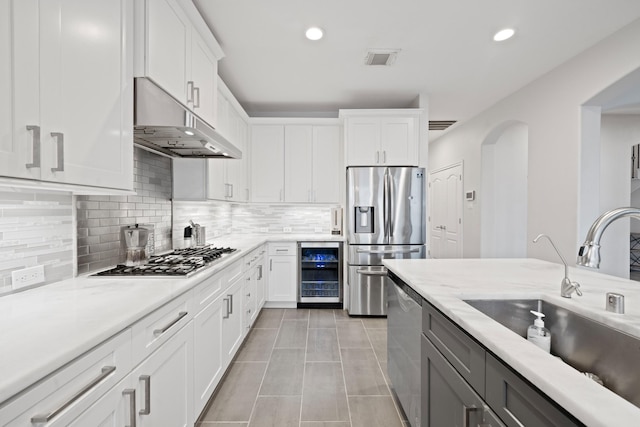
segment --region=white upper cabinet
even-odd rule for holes
[[[285,149],[284,153],[285,163],[285,201],[290,202],[308,202],[312,201],[312,194],[313,172],[311,167],[313,160],[313,131],[312,126],[306,125],[287,125],[285,128]]]
[[[347,166],[417,166],[419,162],[420,122],[422,110],[418,109],[401,109],[399,110],[340,110],[340,117],[344,118],[346,163]]]
[[[133,66],[133,5],[130,1],[68,0],[35,1],[1,0],[2,32],[0,36],[0,54],[3,60],[0,66],[0,84],[9,96],[3,96],[0,102],[2,115],[0,122],[1,175],[85,186],[130,190],[133,185],[133,142],[132,138]]]
[[[217,67],[217,61],[223,57],[222,50],[192,3],[185,0],[137,0],[136,35],[136,76],[145,76],[150,78],[174,97],[210,124],[216,127]]]
[[[284,201],[284,125],[253,125],[251,131],[251,200],[254,202],[279,202]]]
[[[333,126],[313,126],[313,139],[312,168],[313,172],[312,183],[313,201],[316,203],[340,203],[341,199],[341,185],[345,178],[345,171],[342,156],[341,131],[340,126],[337,125]]]

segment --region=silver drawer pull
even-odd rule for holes
[[[125,427],[136,427],[136,406],[135,389],[125,389],[122,394],[129,397],[130,412],[129,413],[129,424],[125,425]]]
[[[179,312],[178,317],[170,322],[165,326],[162,328],[153,330],[154,335],[160,335],[164,333],[173,326],[177,323],[189,313],[185,311],[181,311],[183,312]]]
[[[31,423],[35,424],[38,423],[47,423],[79,399],[93,388],[116,370],[116,366],[104,366],[101,371],[101,374],[99,375],[88,384],[72,396],[64,403],[48,414],[43,414],[37,415],[31,418]]]
[[[362,269],[358,269],[355,271],[359,274],[371,276],[384,276],[388,275],[386,270],[383,271]]]
[[[57,167],[51,169],[52,172],[60,172],[64,171],[64,134],[59,132],[51,132],[51,136],[56,139],[57,145]]]
[[[151,385],[150,384],[150,375],[143,375],[139,377],[139,380],[143,381],[145,386],[144,389],[145,394],[144,398],[145,406],[139,412],[140,415],[148,415],[151,413],[150,402]]]
[[[198,87],[194,87],[193,90],[194,94],[193,99],[193,108],[200,108],[200,88]]]
[[[394,250],[377,250],[357,249],[356,252],[358,253],[379,254],[397,254],[416,253],[420,252],[420,249],[416,248],[412,248],[414,249]]]
[[[470,416],[471,412],[478,411],[482,410],[481,409],[474,406],[469,406],[463,405],[463,421],[462,423],[463,427],[470,427],[469,424]]]
[[[223,316],[223,319],[226,319],[230,317],[230,313],[229,298],[223,298],[224,301],[226,301],[226,315]]]
[[[230,308],[228,314],[233,314],[233,294],[229,294],[227,295],[229,298],[229,306]]]
[[[27,163],[25,168],[39,168],[41,159],[41,139],[40,126],[34,125],[27,125],[26,127],[28,131],[33,131],[32,146],[32,163]]]

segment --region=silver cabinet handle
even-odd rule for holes
[[[379,151],[376,151],[375,163],[377,163],[375,164],[379,163]]]
[[[27,125],[26,128],[28,131],[32,131],[33,135],[32,140],[32,163],[27,163],[25,168],[39,168],[41,165],[41,135],[40,126],[34,125]]]
[[[121,393],[125,396],[129,397],[130,412],[129,415],[129,424],[125,425],[125,427],[136,427],[136,408],[135,389],[126,389]]]
[[[383,163],[387,164],[386,163],[386,150],[383,150]]]
[[[462,423],[463,427],[470,427],[469,424],[470,416],[471,412],[477,411],[481,410],[481,409],[474,406],[469,406],[463,405],[463,421]]]
[[[200,88],[198,87],[194,87],[193,91],[194,95],[194,109],[196,108],[200,108]]]
[[[226,315],[223,316],[223,319],[225,319],[229,318],[230,313],[229,304],[229,298],[225,298],[222,300],[226,301]]]
[[[192,81],[187,81],[187,103],[193,103],[194,101],[194,82]]]
[[[150,402],[151,385],[150,384],[150,375],[143,375],[139,377],[139,380],[144,382],[144,407],[139,412],[140,415],[148,415],[151,413]]]
[[[153,331],[154,335],[160,335],[164,333],[173,326],[177,323],[189,313],[185,311],[181,311],[183,312],[179,312],[178,316],[173,320],[163,327],[159,329],[156,329]]]
[[[229,184],[230,192],[229,198],[230,197],[231,198],[233,198],[234,191],[233,190],[233,184]]]
[[[262,280],[263,274],[263,267],[264,266],[260,265],[257,267],[259,271],[259,274],[257,280]]]
[[[233,294],[229,294],[227,295],[229,298],[229,305],[230,307],[229,314],[233,314]]]
[[[365,269],[358,269],[355,271],[359,274],[370,276],[384,276],[388,275],[386,270],[381,271],[377,271]]]
[[[51,136],[56,139],[57,145],[57,167],[51,169],[52,172],[60,172],[64,171],[64,134],[59,132],[51,132]]]
[[[272,264],[273,262],[272,261],[274,260],[270,259],[270,271],[272,271]]]
[[[287,252],[290,250],[286,249],[276,249],[276,252]]]
[[[79,399],[116,370],[116,366],[104,366],[101,370],[101,374],[99,375],[72,396],[64,403],[54,410],[47,414],[40,414],[31,418],[31,423],[35,424],[38,423],[47,423]]]
[[[250,295],[252,294],[248,293],[246,294],[247,298],[250,298],[252,296]]]
[[[357,249],[356,252],[358,253],[379,254],[397,254],[416,253],[420,252],[420,249],[416,248],[412,248],[414,249],[392,250],[377,250]]]

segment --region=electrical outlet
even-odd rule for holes
[[[261,233],[268,233],[268,227],[261,227],[260,230]]]
[[[283,227],[283,232],[288,233],[290,233],[292,230],[292,228],[290,227]]]
[[[12,272],[12,287],[14,290],[22,288],[28,286],[40,283],[45,281],[44,266],[39,265],[37,266],[31,267],[15,271]]]

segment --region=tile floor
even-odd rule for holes
[[[386,318],[350,318],[344,310],[316,309],[263,309],[255,325],[201,419],[198,427],[408,427],[390,392],[386,371]]]

